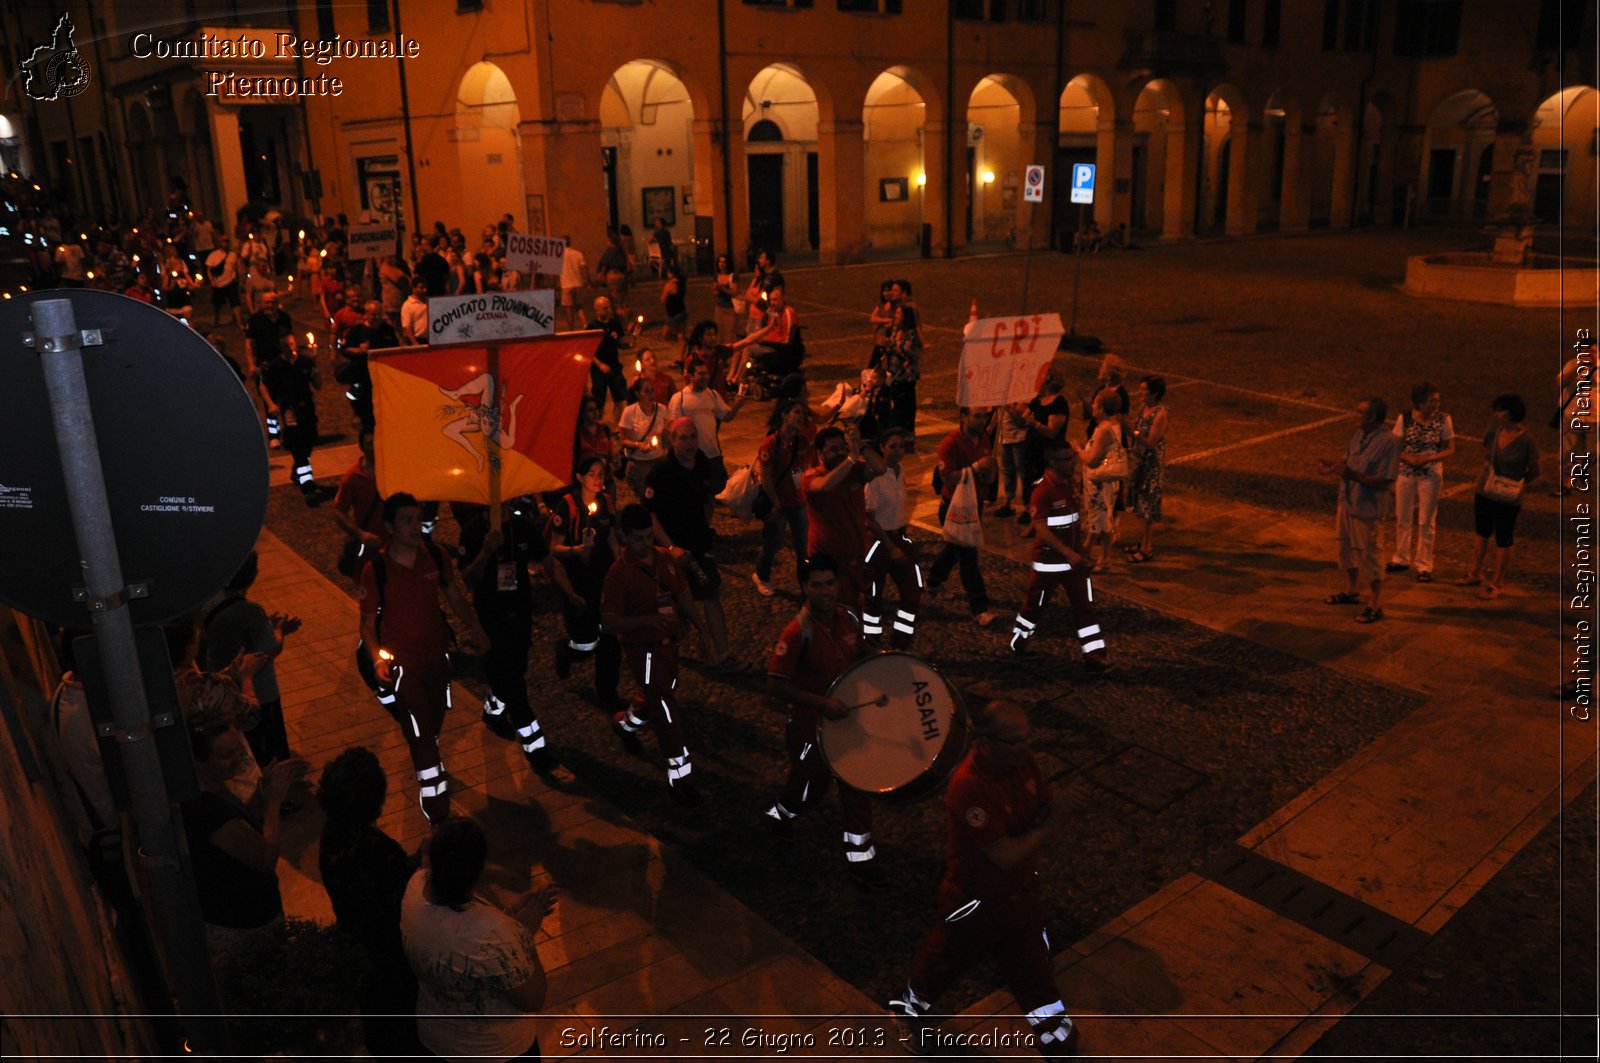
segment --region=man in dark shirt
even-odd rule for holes
[[[351,367],[345,371],[346,396],[362,427],[369,430],[373,428],[375,421],[368,355],[373,351],[400,347],[402,345],[396,330],[383,314],[382,304],[376,300],[369,300],[364,307],[364,320],[348,330],[338,356]]]
[[[692,419],[683,415],[667,424],[667,440],[671,452],[650,471],[644,491],[643,504],[653,515],[656,544],[683,552],[682,561],[694,601],[699,602],[704,621],[702,631],[709,644],[709,660],[717,667],[730,672],[746,671],[749,666],[737,658],[729,648],[724,610],[720,598],[721,576],[712,552],[717,538],[710,519],[715,500],[710,462],[699,449],[697,429]]]
[[[556,763],[529,698],[526,673],[534,626],[534,609],[530,564],[540,563],[559,585],[566,582],[564,569],[551,563],[537,498],[528,497],[504,503],[500,530],[490,530],[488,507],[452,502],[452,511],[460,527],[458,554],[463,584],[471,591],[473,609],[489,638],[484,670],[492,692],[484,699],[483,720],[491,731],[506,736],[515,733],[530,766],[541,775],[552,771]]]
[[[600,331],[604,334],[595,355],[595,361],[591,369],[591,387],[600,415],[604,418],[607,393],[612,397],[616,415],[620,414],[627,401],[626,386],[621,365],[620,349],[626,340],[627,325],[615,312],[612,300],[606,296],[600,296],[593,301],[594,313],[586,325],[586,329]]]
[[[416,268],[416,274],[426,282],[430,299],[447,295],[450,271],[449,264],[441,250],[447,245],[443,237],[435,239],[431,249],[419,259]]]

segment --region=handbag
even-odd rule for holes
[[[1128,479],[1130,472],[1127,450],[1119,438],[1115,445],[1107,451],[1099,465],[1088,469],[1088,478],[1093,483],[1103,483]]]
[[[1484,481],[1478,492],[1491,500],[1508,504],[1519,504],[1525,481],[1499,475],[1493,472],[1492,467],[1486,474]]]
[[[983,541],[978,494],[972,468],[962,469],[961,478],[953,493],[946,511],[942,534],[946,540],[957,545],[976,548],[981,546]]]
[[[1494,462],[1499,450],[1498,433],[1496,433],[1493,448],[1486,470],[1483,483],[1477,492],[1494,501],[1514,505],[1519,504],[1524,486],[1523,480],[1499,475],[1495,471]]]

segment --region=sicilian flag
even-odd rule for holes
[[[601,334],[589,332],[493,343],[440,346],[371,355],[369,360],[376,414],[375,453],[378,487],[384,497],[404,490],[423,500],[481,503],[562,488],[570,484],[577,417]]]

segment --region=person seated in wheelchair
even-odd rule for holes
[[[795,308],[787,303],[784,287],[780,285],[772,288],[769,294],[767,324],[763,330],[764,334],[755,345],[751,359],[753,369],[767,376],[782,377],[800,370],[805,350]]]

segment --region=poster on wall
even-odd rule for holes
[[[664,219],[668,228],[676,225],[676,194],[673,186],[650,186],[642,189],[642,198],[643,214],[646,224],[653,227],[658,219]]]
[[[879,187],[879,194],[880,202],[903,202],[909,198],[909,179],[905,177],[894,177],[892,178],[880,178]]]

